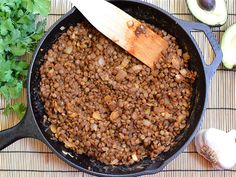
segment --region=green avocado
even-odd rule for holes
[[[236,24],[233,24],[233,25],[229,27],[223,35],[221,43],[221,48],[223,52],[223,57],[222,61],[225,67],[229,69],[232,69],[235,65],[236,67]]]
[[[188,7],[192,14],[200,21],[211,26],[217,26],[222,25],[226,22],[227,18],[227,7],[225,1],[226,0],[186,0]]]

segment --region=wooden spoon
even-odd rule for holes
[[[154,64],[161,56],[161,52],[168,48],[168,43],[158,35],[150,29],[134,18],[125,12],[108,2],[104,0],[70,0],[75,6],[87,19],[95,28],[118,45],[127,51],[148,66],[153,69],[154,68]]]

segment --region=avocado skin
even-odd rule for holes
[[[225,31],[225,32],[222,37],[221,44],[221,48],[223,53],[223,57],[222,62],[224,66],[228,69],[233,69],[234,66],[236,66],[236,27],[236,23],[232,25]],[[235,40],[234,42],[232,40]],[[234,45],[235,46],[231,46],[233,45]]]

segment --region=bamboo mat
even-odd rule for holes
[[[0,177],[83,177],[89,177],[89,175],[79,172],[62,161],[57,158],[44,144],[36,140],[30,139],[24,139],[17,142],[0,152]],[[212,127],[218,128],[227,131],[232,129],[236,129],[236,70],[225,70],[221,64],[212,80],[211,87],[209,90],[209,99],[205,119],[203,124],[203,128]],[[226,171],[218,171],[213,169],[208,162],[196,153],[196,152],[192,143],[188,148],[173,161],[161,172],[155,175],[150,175],[150,177],[190,177],[236,177],[236,168]],[[155,4],[171,13],[176,17],[187,20],[197,20],[189,13],[184,0],[146,0],[149,2]],[[72,7],[66,0],[52,0],[52,8],[47,21],[47,28],[52,24]],[[227,23],[221,27],[216,27],[212,28],[218,40],[220,40],[224,32],[228,26],[236,22],[236,0],[227,0],[228,11],[229,14]],[[203,33],[199,32],[194,32],[193,34],[203,52],[204,56],[209,64],[214,56],[209,45]],[[13,115],[7,118],[2,115],[2,109],[1,110],[0,115],[0,130],[8,128],[18,123],[18,119]],[[4,109],[5,104],[4,100],[0,98],[0,107]],[[22,94],[21,100],[25,101],[25,94]]]

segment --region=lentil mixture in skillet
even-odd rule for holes
[[[45,56],[45,62],[40,69],[41,78],[40,89],[41,95],[47,114],[45,117],[51,124],[50,128],[57,139],[65,144],[65,147],[69,148],[79,154],[83,154],[93,157],[106,164],[117,165],[128,165],[147,157],[153,158],[157,157],[160,153],[168,151],[175,143],[175,139],[186,126],[186,121],[189,115],[190,103],[192,92],[192,85],[196,77],[196,72],[188,70],[188,62],[190,58],[188,54],[180,49],[174,37],[162,30],[146,24],[168,42],[169,46],[153,70],[140,62],[104,36],[89,24],[87,22],[83,22],[74,27],[70,27],[67,32],[62,34]]]

